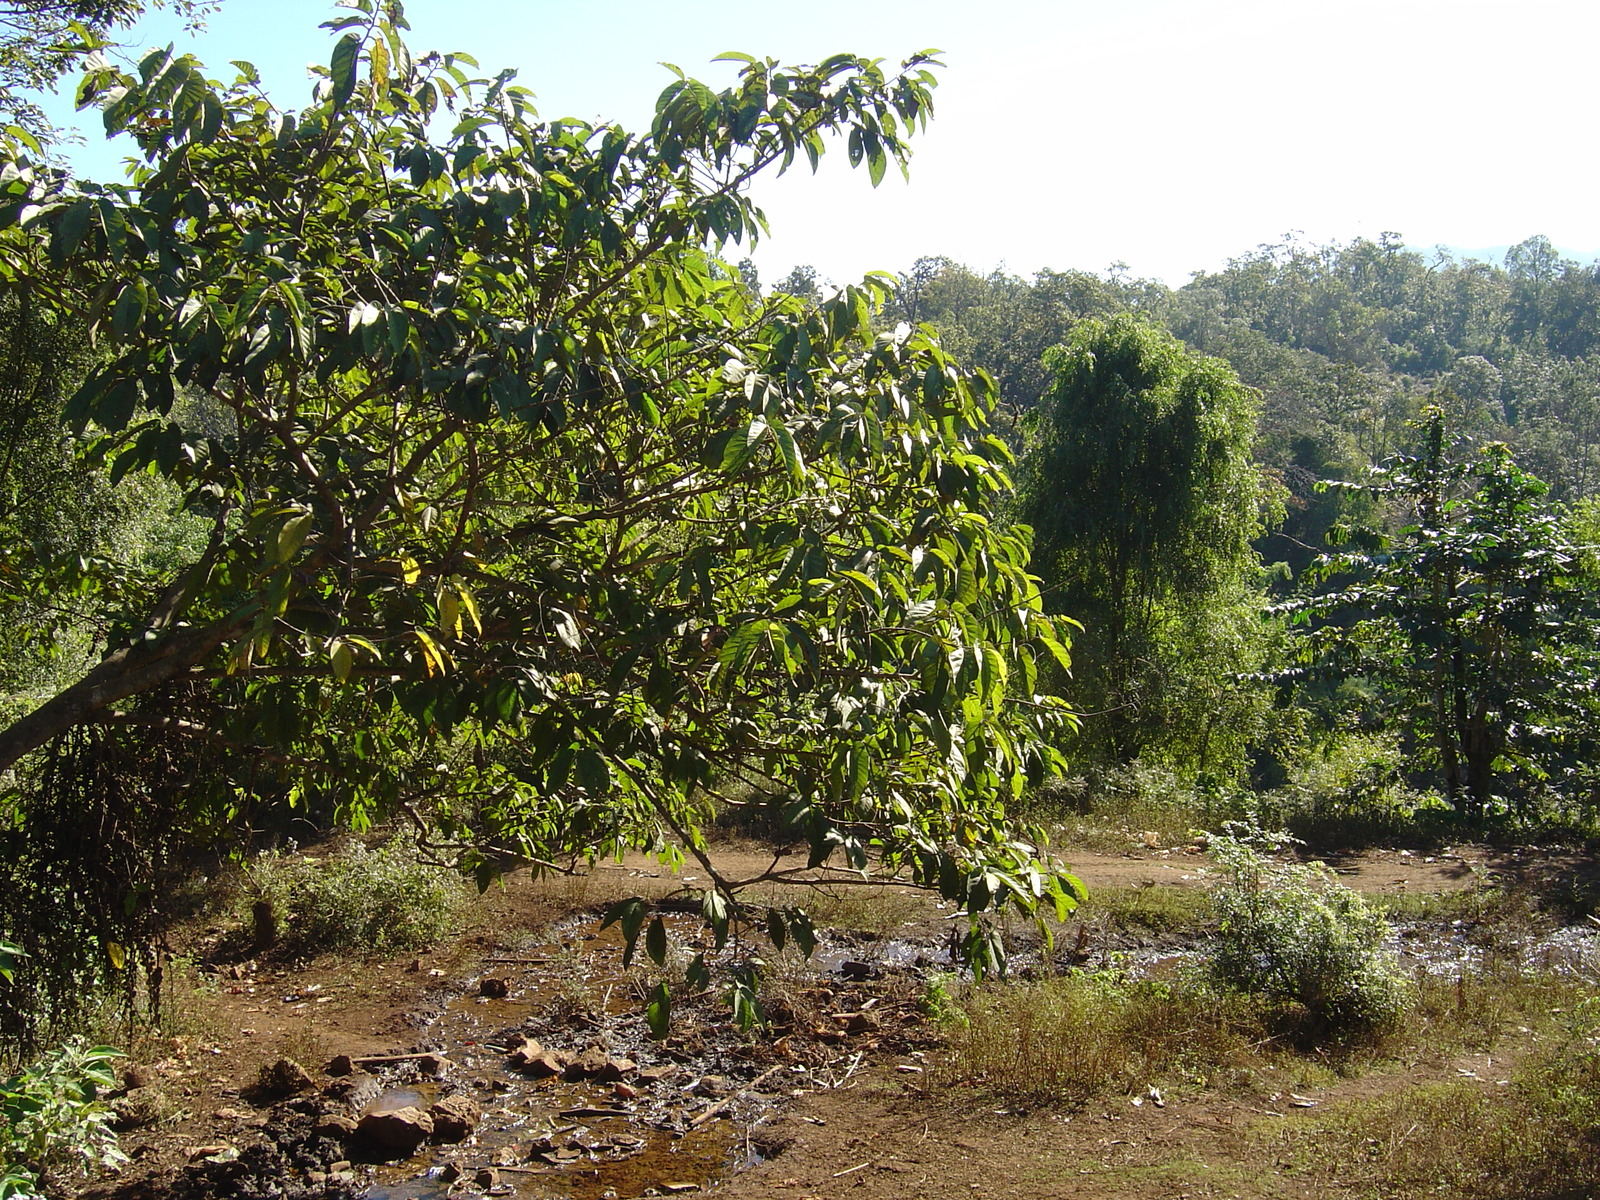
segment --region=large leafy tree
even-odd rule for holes
[[[1593,604],[1583,577],[1583,557],[1544,498],[1548,487],[1519,468],[1504,445],[1494,442],[1469,459],[1454,458],[1443,410],[1435,406],[1423,412],[1419,452],[1395,456],[1358,482],[1328,485],[1364,492],[1399,520],[1393,533],[1338,530],[1345,547],[1320,559],[1308,576],[1319,592],[1288,606],[1303,628],[1298,673],[1365,680],[1376,702],[1376,717],[1402,733],[1418,773],[1435,779],[1450,804],[1469,816],[1482,816],[1502,801],[1524,804],[1551,790],[1572,796],[1590,790],[1586,766],[1595,744]]]
[[[1259,567],[1250,543],[1261,527],[1262,488],[1250,454],[1258,400],[1224,362],[1195,354],[1147,320],[1128,315],[1084,322],[1046,360],[1053,377],[1031,429],[1017,513],[1033,527],[1040,573],[1050,588],[1050,606],[1083,622],[1073,695],[1097,717],[1085,724],[1098,754],[1122,763],[1161,743],[1203,771],[1215,769],[1210,750],[1231,725],[1228,674],[1253,667],[1255,613],[1249,590]]]
[[[1067,656],[1028,570],[1028,539],[986,515],[1008,488],[1006,447],[985,430],[992,393],[919,330],[873,331],[877,284],[845,288],[817,306],[782,295],[760,303],[715,254],[764,228],[744,189],[756,172],[817,159],[835,133],[876,183],[931,112],[931,60],[919,54],[898,74],[851,55],[796,69],[737,54],[738,82],[720,93],[686,77],[670,82],[648,133],[539,118],[509,75],[475,80],[465,55],[412,56],[399,7],[357,0],[309,107],[283,112],[261,94],[251,67],[222,87],[189,58],[156,51],[129,74],[101,64],[79,95],[136,138],[146,160],[125,184],[63,184],[14,147],[4,173],[5,273],[14,286],[86,312],[106,355],[68,407],[111,480],[146,472],[170,481],[208,529],[203,546],[141,604],[108,592],[104,656],[82,677],[0,732],[0,765],[69,780],[73,762],[125,763],[192,755],[196,779],[179,797],[196,823],[246,817],[266,798],[322,807],[356,823],[403,812],[450,839],[487,878],[504,864],[672,843],[700,854],[699,807],[707,795],[771,806],[812,845],[811,861],[859,870],[874,856],[981,912],[1005,902],[1070,904],[1068,888],[1006,823],[1003,801],[1059,765],[1047,741],[1065,709],[1037,689],[1037,659]],[[708,915],[723,930],[740,885],[709,861]],[[40,578],[65,569],[85,595],[102,583],[89,568],[19,558],[6,569]]]

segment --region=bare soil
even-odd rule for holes
[[[771,1032],[740,1036],[714,1002],[680,1007],[665,1045],[647,1038],[635,976],[623,971],[617,932],[597,929],[604,906],[629,894],[660,898],[701,882],[693,863],[677,875],[642,857],[576,877],[533,881],[518,872],[484,898],[463,934],[424,953],[371,959],[325,957],[305,964],[208,963],[175,984],[168,1021],[184,1032],[144,1045],[132,1076],[151,1123],[123,1134],[131,1167],[84,1193],[97,1196],[370,1195],[376,1200],[488,1195],[601,1199],[697,1190],[724,1197],[875,1198],[965,1195],[1171,1200],[1187,1197],[1357,1196],[1338,1181],[1294,1174],[1273,1155],[1281,1133],[1345,1100],[1390,1094],[1431,1081],[1474,1079],[1495,1087],[1508,1060],[1480,1055],[1421,1060],[1311,1088],[1289,1076],[1264,1080],[1258,1094],[1112,1097],[1073,1111],[1021,1111],[928,1085],[940,1040],[916,1009],[928,957],[936,957],[951,916],[909,887],[841,887],[830,896],[840,920],[810,968],[786,962]],[[415,1061],[371,1065],[376,1095],[357,1098],[351,1112],[462,1093],[485,1112],[475,1137],[390,1164],[307,1131],[332,1102],[318,1096],[337,1082],[322,1070],[336,1056],[406,1055],[430,1050],[450,1060],[438,1074],[419,1075]],[[1576,853],[1462,847],[1436,854],[1373,850],[1327,859],[1347,884],[1366,893],[1438,894],[1496,880],[1558,899],[1593,896],[1598,878],[1594,859]],[[1207,857],[1190,847],[1141,847],[1120,855],[1062,852],[1091,890],[1204,887]],[[509,1068],[505,1052],[519,1034],[574,1054],[592,1045],[663,1077],[614,1083],[532,1079]],[[261,1068],[285,1056],[305,1065],[314,1088],[289,1099],[262,1091]],[[752,876],[771,866],[771,854],[731,845],[715,855],[725,875]],[[202,961],[219,930],[195,929],[192,952]],[[506,980],[505,997],[479,996],[485,977]],[[692,949],[699,932],[687,918],[674,931]],[[920,962],[890,946],[925,950]]]

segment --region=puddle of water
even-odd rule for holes
[[[385,1089],[364,1111],[369,1112],[389,1112],[408,1107],[426,1110],[438,1099],[441,1089],[439,1085],[419,1084]]]

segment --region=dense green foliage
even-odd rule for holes
[[[1547,487],[1517,467],[1504,444],[1491,443],[1469,462],[1449,462],[1443,412],[1426,412],[1422,453],[1396,456],[1356,485],[1405,513],[1408,521],[1391,536],[1369,530],[1358,546],[1319,559],[1307,578],[1324,585],[1310,598],[1287,606],[1309,626],[1302,653],[1314,670],[1368,680],[1384,721],[1404,735],[1412,761],[1437,769],[1446,801],[1471,815],[1483,815],[1497,796],[1524,802],[1547,788],[1587,798],[1593,787],[1588,768],[1597,721],[1592,687],[1597,663],[1591,595],[1580,573],[1580,552],[1542,501]]]
[[[1248,452],[1284,508],[1253,539],[1283,612],[1303,614],[1313,640],[1285,642],[1280,625],[1236,625],[1231,660],[1177,647],[1169,663],[1175,692],[1226,686],[1255,716],[1223,725],[1242,730],[1254,787],[1282,790],[1331,755],[1343,737],[1394,737],[1398,753],[1364,791],[1383,797],[1435,788],[1466,816],[1594,811],[1586,768],[1595,722],[1582,690],[1596,669],[1582,596],[1592,575],[1592,512],[1600,475],[1600,270],[1561,259],[1541,236],[1512,248],[1503,267],[1416,253],[1390,234],[1341,246],[1268,245],[1176,290],[1125,276],[1044,271],[1030,281],[998,273],[983,277],[945,259],[926,258],[901,277],[889,311],[923,319],[999,381],[1006,435],[1019,444],[1030,413],[1048,426],[1046,351],[1119,312],[1163,326],[1192,350],[1223,359],[1259,397],[1259,425]],[[1088,712],[1075,753],[1095,758],[1112,731],[1095,695],[1093,601],[1062,606],[1086,623],[1071,693]],[[1164,713],[1138,753],[1194,779],[1193,733],[1178,714]],[[1449,589],[1447,559],[1469,576],[1448,622],[1425,620],[1421,597],[1435,582]],[[1478,627],[1461,635],[1454,692],[1422,677],[1442,662],[1435,639],[1463,620]],[[1416,489],[1402,481],[1433,453],[1440,523],[1418,522]],[[1061,525],[1091,544],[1092,501]],[[1430,451],[1428,406],[1442,409],[1443,451]],[[1530,576],[1492,581],[1496,572],[1525,570]]]
[[[253,910],[250,925],[256,948],[289,957],[308,958],[330,951],[370,956],[431,945],[456,926],[469,893],[459,875],[444,866],[420,861],[415,848],[399,837],[373,850],[354,840],[323,860],[289,851],[266,851],[249,861],[241,891]]]
[[[0,1080],[0,1200],[33,1200],[44,1195],[44,1186],[94,1168],[113,1166],[126,1160],[111,1129],[112,1109],[101,1100],[101,1093],[115,1086],[114,1062],[122,1055],[110,1048],[71,1040],[11,1077]]]

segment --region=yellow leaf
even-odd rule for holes
[[[403,581],[410,586],[417,583],[421,575],[421,568],[415,560],[409,557],[403,557],[399,560]]]
[[[448,637],[460,637],[462,630],[462,623],[459,598],[453,589],[442,586],[438,597],[439,625],[441,633]]]
[[[341,639],[335,639],[331,644],[329,652],[330,662],[333,674],[340,683],[348,680],[353,664],[354,655],[350,645]]]
[[[444,653],[435,641],[424,631],[418,629],[413,631],[423,654],[425,669],[430,677],[437,673],[443,673],[446,668]]]
[[[457,590],[463,607],[470,618],[477,633],[481,636],[483,629],[480,614],[474,598],[468,588],[463,584],[457,582]]]
[[[107,942],[105,946],[108,957],[113,967],[118,970],[126,968],[127,958],[125,948],[117,942]]]

